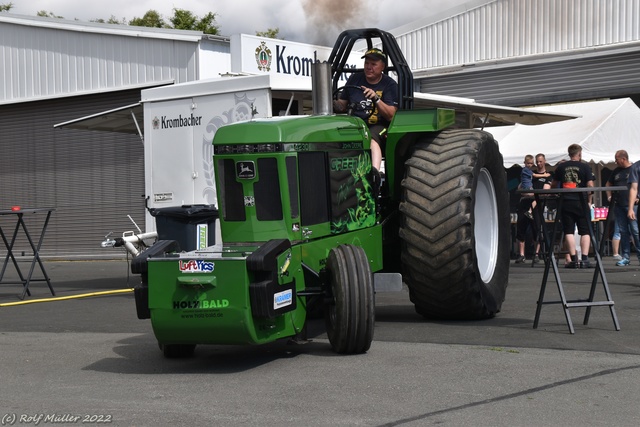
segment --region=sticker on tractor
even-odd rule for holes
[[[214,309],[225,308],[229,306],[229,301],[226,299],[222,299],[220,300],[209,300],[177,301],[173,301],[173,309],[179,309],[183,310],[188,309]]]
[[[236,163],[236,175],[238,179],[251,179],[255,178],[255,163],[252,161],[240,161]]]
[[[289,275],[288,271],[287,271],[290,265],[291,261],[292,254],[290,248],[286,257],[284,263],[280,268],[280,276],[287,276]]]
[[[180,260],[178,266],[179,264],[179,271],[183,273],[194,273],[213,272],[215,266],[213,262],[202,260],[194,260],[184,261]]]
[[[208,225],[206,224],[197,224],[197,243],[196,245],[198,250],[202,250],[206,248],[208,245]]]
[[[193,312],[195,313],[189,312],[183,313],[179,316],[183,319],[192,319],[215,318],[220,318],[224,317],[224,314],[218,311],[207,311],[205,312]]]
[[[274,310],[287,306],[291,305],[293,301],[293,297],[292,290],[290,289],[274,294]]]
[[[373,226],[376,222],[376,192],[373,187],[373,175],[370,157],[368,153],[349,152],[345,153],[330,153],[331,176],[330,176],[332,188],[338,188],[331,194],[332,212],[331,233],[338,234]]]
[[[351,157],[335,158],[331,160],[331,171],[343,171],[347,170],[353,172],[355,172],[360,166],[362,162],[362,159],[356,156]]]

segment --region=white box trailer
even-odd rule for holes
[[[149,208],[160,208],[165,206],[202,204],[217,205],[213,172],[213,152],[212,141],[217,129],[230,123],[258,118],[271,117],[273,105],[281,105],[292,101],[290,114],[301,114],[305,95],[310,101],[310,93],[292,91],[288,93],[274,91],[270,75],[223,78],[144,90],[141,101],[144,113],[144,151],[146,184],[145,189]],[[276,115],[283,114],[277,110]]]

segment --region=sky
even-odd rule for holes
[[[330,46],[343,29],[373,27],[388,31],[427,17],[437,15],[453,7],[463,4],[469,0],[391,0],[384,2],[375,2],[363,0],[199,0],[180,1],[176,0],[117,0],[101,1],[79,0],[0,0],[0,4],[13,3],[10,13],[33,16],[39,11],[46,11],[67,19],[85,21],[100,19],[108,20],[112,16],[121,21],[143,16],[150,9],[156,10],[166,20],[173,15],[173,8],[189,10],[200,18],[211,12],[216,14],[215,24],[219,27],[219,34],[226,36],[243,33],[253,35],[258,31],[265,31],[270,28],[279,28],[279,37],[291,41]]]

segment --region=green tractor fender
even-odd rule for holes
[[[407,158],[411,147],[419,137],[429,133],[439,132],[455,124],[455,110],[442,108],[425,110],[401,110],[397,111],[387,131],[387,138],[385,150],[385,168],[390,198],[395,199],[399,190],[398,186],[402,176],[397,175],[404,172],[404,162]]]

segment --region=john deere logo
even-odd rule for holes
[[[255,52],[255,56],[256,62],[260,71],[270,71],[271,64],[272,60],[272,54],[270,49],[266,46],[266,42],[262,41],[260,46],[256,48]]]
[[[255,176],[255,165],[253,161],[244,161],[236,163],[236,174],[238,179],[253,179]]]

